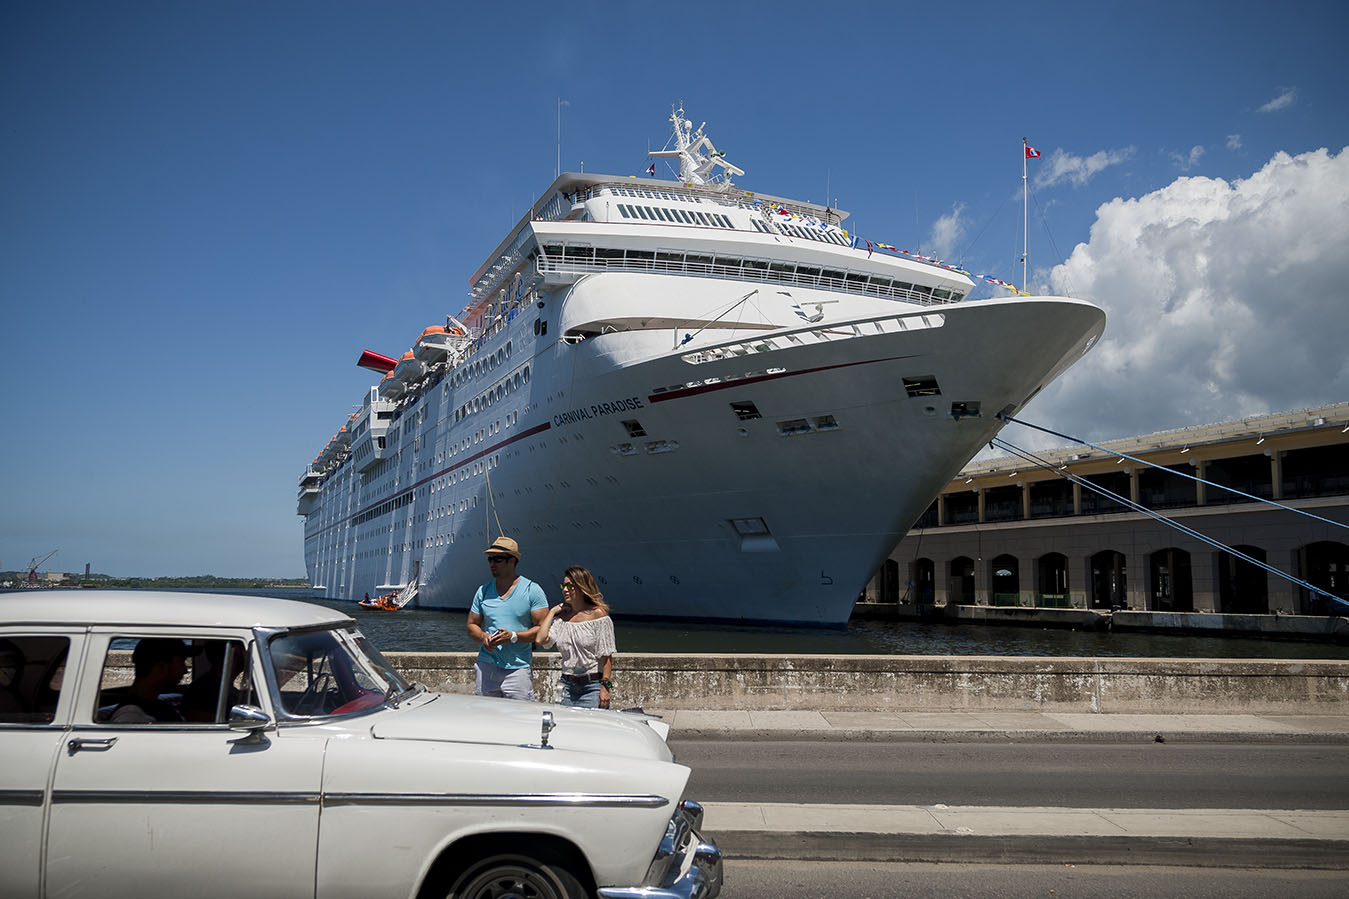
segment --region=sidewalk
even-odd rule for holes
[[[978,741],[1125,742],[1154,739],[1189,741],[1331,743],[1349,741],[1349,715],[1276,715],[1230,714],[1198,715],[1064,713],[1060,712],[959,712],[743,711],[680,710],[656,711],[671,728],[670,739],[811,740],[878,740],[924,742]]]
[[[1349,810],[1037,808],[706,802],[705,832],[717,841],[729,858],[988,863],[1102,864],[1169,864],[1190,866],[1349,869]],[[948,712],[878,713],[794,711],[682,711],[662,712],[677,752],[680,739],[953,742],[957,741],[1044,742],[1127,742],[1163,740],[1185,742],[1349,742],[1349,715],[1180,715]]]
[[[728,858],[991,863],[1107,864],[1174,864],[1191,866],[1349,869],[1349,811],[1240,809],[1114,809],[824,805],[705,802],[705,832],[718,842]]]

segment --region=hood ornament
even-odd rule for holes
[[[555,726],[554,717],[552,712],[546,710],[542,712],[541,731],[541,739],[540,748],[545,749],[549,749],[554,748],[549,745],[549,736]]]

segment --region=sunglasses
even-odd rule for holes
[[[576,585],[571,582],[565,581],[560,585],[562,589],[575,589]]]
[[[491,564],[502,564],[508,561],[513,561],[513,557],[509,556],[488,556],[487,561]]]

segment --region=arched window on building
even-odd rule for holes
[[[996,557],[991,561],[989,570],[993,606],[1020,606],[1019,575],[1019,563],[1015,556],[1004,554]]]
[[[1127,593],[1125,557],[1122,553],[1112,550],[1103,550],[1090,557],[1089,566],[1091,589],[1090,609],[1102,609],[1127,608]]]
[[[1062,553],[1052,552],[1039,557],[1037,565],[1038,582],[1037,587],[1037,605],[1044,607],[1053,607],[1066,608],[1072,605],[1069,587],[1068,568],[1068,560]]]
[[[948,597],[948,605],[970,605],[975,603],[975,561],[964,555],[951,560],[949,564]]]
[[[911,565],[911,585],[913,601],[920,604],[931,605],[935,600],[935,566],[933,560],[929,558],[917,558]]]
[[[1183,612],[1193,611],[1193,598],[1190,553],[1172,546],[1155,552],[1150,555],[1149,581],[1150,609],[1158,611]]]
[[[1305,545],[1298,550],[1298,572],[1301,579],[1335,596],[1349,600],[1349,545],[1332,541],[1321,541]],[[1300,595],[1300,609],[1302,614],[1319,615],[1344,614],[1344,607],[1319,594],[1315,594],[1305,588],[1298,588]]]
[[[1218,612],[1233,614],[1268,614],[1268,573],[1262,568],[1223,550],[1217,553],[1218,579]],[[1266,553],[1262,548],[1238,544],[1234,549],[1261,562],[1266,562]]]

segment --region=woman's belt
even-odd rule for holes
[[[598,672],[579,675],[563,673],[561,676],[563,680],[574,683],[588,683],[602,680],[602,674]]]

